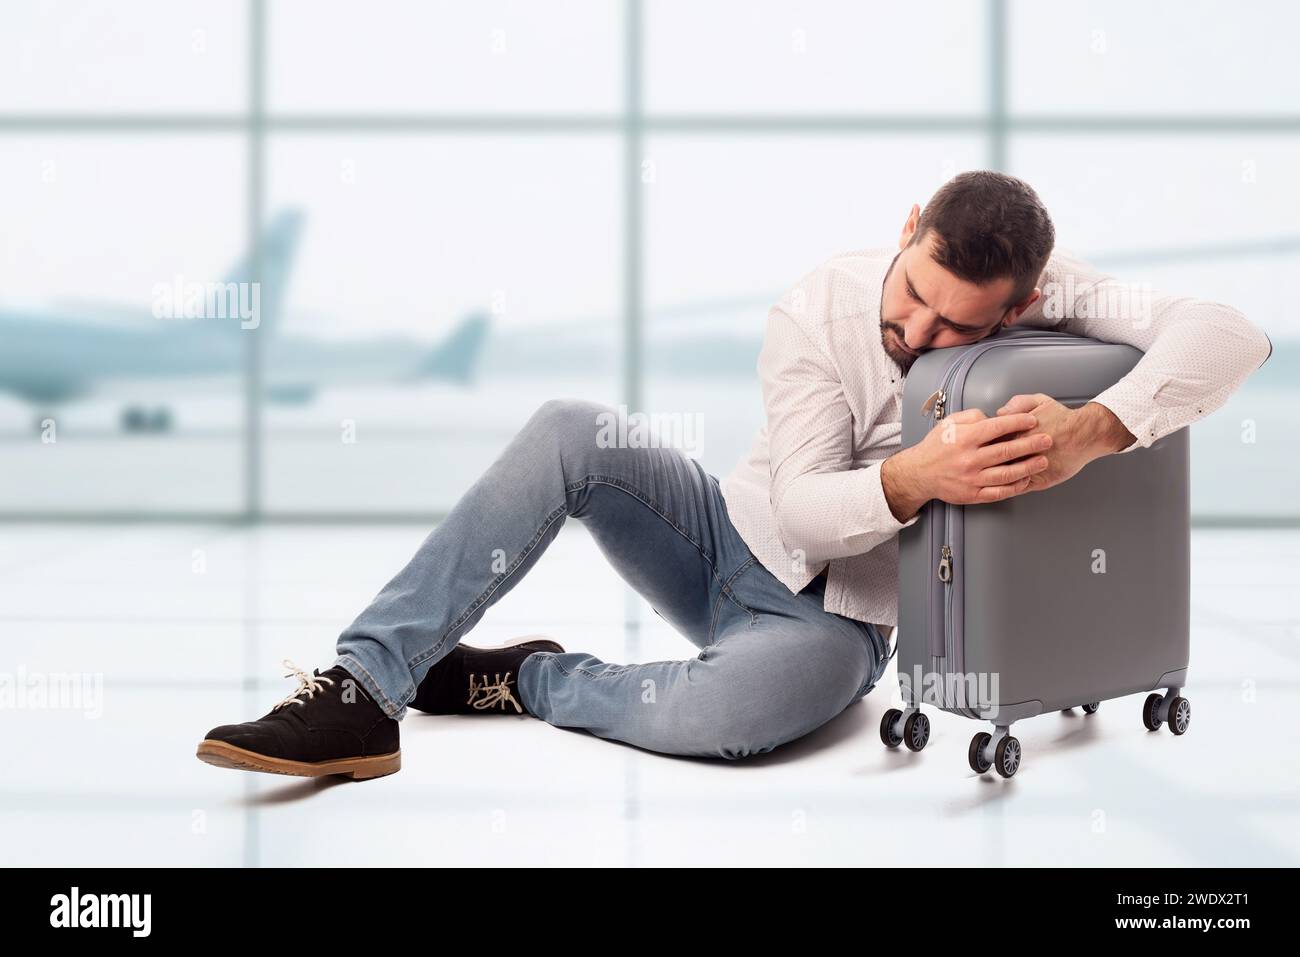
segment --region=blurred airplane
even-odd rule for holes
[[[285,210],[270,223],[261,240],[262,270],[260,282],[253,285],[251,260],[242,259],[199,305],[251,304],[257,306],[255,321],[240,315],[184,312],[165,283],[155,290],[154,312],[90,303],[54,312],[0,312],[0,333],[6,346],[0,351],[0,391],[17,396],[47,414],[52,407],[96,391],[111,380],[184,379],[195,382],[211,377],[227,378],[243,372],[247,342],[243,331],[255,325],[264,336],[264,392],[271,402],[306,402],[322,385],[409,382],[436,379],[468,384],[487,336],[489,323],[485,314],[470,314],[433,348],[415,346],[408,340],[379,339],[342,343],[282,335],[276,330],[304,218],[298,210]],[[129,431],[163,431],[172,425],[168,408],[131,406],[122,411],[121,425]],[[179,299],[190,299],[177,280]]]
[[[438,380],[467,386],[478,377],[569,377],[618,368],[623,347],[621,323],[606,316],[494,329],[486,313],[471,313],[434,347],[409,337],[387,336],[345,342],[286,335],[276,330],[304,217],[298,210],[286,210],[273,220],[263,237],[258,325],[267,324],[263,346],[263,390],[269,402],[308,403],[323,387],[394,385]],[[185,379],[188,385],[209,376],[229,378],[244,371],[246,341],[240,333],[240,318],[161,319],[155,316],[90,304],[74,314],[0,313],[0,331],[7,345],[0,352],[0,392],[12,393],[39,407],[79,398],[109,380]],[[642,364],[655,377],[713,380],[754,375],[767,310],[777,292],[667,306],[648,311],[642,330]],[[1288,254],[1300,249],[1300,237],[1288,236],[1262,242],[1102,255],[1093,260],[1102,267]],[[128,431],[161,431],[172,425],[168,409],[131,406],[123,410],[121,424]],[[1292,377],[1300,359],[1290,348],[1285,357],[1274,356],[1259,384]],[[224,283],[249,283],[252,270],[246,259],[234,267]],[[89,321],[91,315],[113,318],[112,323]]]

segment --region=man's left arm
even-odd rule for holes
[[[1266,335],[1235,308],[1197,298],[1157,295],[1146,286],[1122,282],[1067,254],[1057,252],[1044,272],[1041,297],[1017,320],[1017,325],[1037,326],[1137,347],[1145,355],[1126,376],[1078,410],[1069,410],[1045,396],[1015,396],[999,412],[1033,411],[1039,419],[1039,430],[1052,433],[1057,460],[1033,487],[1047,487],[1065,479],[1099,456],[1146,446],[1216,410],[1271,354],[1271,344]]]

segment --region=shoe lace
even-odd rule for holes
[[[298,688],[285,698],[274,706],[272,710],[276,710],[287,705],[295,703],[300,704],[305,703],[300,696],[306,693],[307,698],[313,698],[316,692],[323,690],[323,685],[333,685],[333,679],[320,675],[310,675],[298,667],[290,659],[283,659],[282,666],[290,670],[284,677],[296,677],[299,682]]]
[[[524,709],[514,696],[509,685],[511,672],[506,672],[504,680],[498,672],[493,683],[488,682],[486,673],[482,675],[482,684],[478,683],[475,674],[471,673],[469,683],[469,696],[467,704],[479,710],[491,708],[499,703],[504,711],[507,702],[514,705],[518,713],[523,713]]]

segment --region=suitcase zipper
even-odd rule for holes
[[[938,578],[943,584],[943,627],[945,663],[951,660],[947,645],[953,631],[952,626],[953,565],[951,544],[942,544],[941,549],[941,556],[938,568]],[[946,707],[953,703],[946,700],[948,683],[945,681],[940,684],[939,693],[942,706]],[[948,526],[948,515],[945,514],[945,537],[950,543],[950,530]]]
[[[938,577],[940,581],[946,584],[950,584],[952,579],[952,573],[951,550],[950,545],[944,544],[941,548],[941,557],[938,568]]]

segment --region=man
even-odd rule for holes
[[[1188,298],[1146,298],[1054,249],[1053,223],[1032,188],[992,171],[960,174],[907,217],[897,248],[847,252],[808,274],[771,309],[758,365],[767,418],[747,459],[721,483],[678,449],[609,447],[600,404],[556,399],[543,404],[403,569],[341,635],[334,667],[311,675],[296,670],[300,687],[260,720],[215,728],[199,746],[199,757],[216,765],[291,774],[373,777],[399,769],[398,723],[409,707],[435,714],[485,712],[521,714],[665,753],[736,758],[773,749],[822,725],[873,688],[888,662],[887,631],[897,622],[897,534],[929,499],[976,506],[1063,482],[1097,457],[1143,447],[1213,411],[1267,358],[1271,344],[1244,316],[1225,306]],[[536,637],[492,650],[458,643],[490,606],[531,569],[569,516],[584,522],[609,562],[701,652],[691,659],[616,666]],[[976,342],[1014,323],[1042,326],[1136,346],[1146,354],[1124,379],[1075,411],[1041,395],[1012,397],[994,418],[972,409],[950,416],[915,447],[899,450],[900,404],[905,374],[918,355],[930,349]]]

